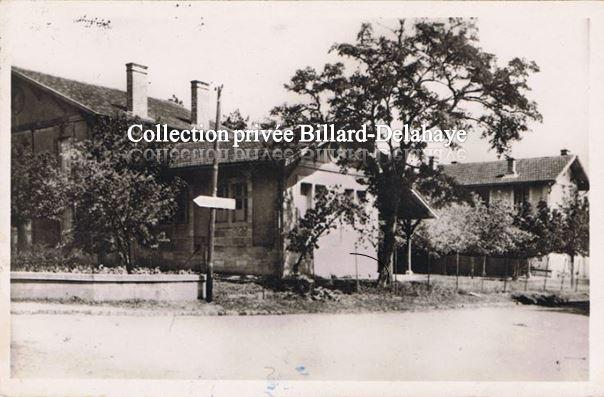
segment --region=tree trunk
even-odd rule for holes
[[[380,242],[378,250],[378,269],[379,275],[378,280],[378,284],[383,287],[388,286],[391,280],[391,271],[390,267],[391,259],[394,248],[396,221],[396,216],[391,213],[382,228],[382,239]]]
[[[32,248],[33,238],[33,220],[29,220],[24,222],[17,225],[17,241],[16,248],[18,252],[28,251]]]
[[[547,282],[549,267],[549,253],[546,257],[546,262],[545,275],[544,280],[543,291],[546,291],[547,287]]]

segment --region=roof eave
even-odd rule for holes
[[[49,93],[62,99],[76,107],[81,110],[88,113],[99,116],[100,115],[105,115],[97,112],[85,105],[56,90],[16,70],[12,69],[11,71],[12,73],[37,87],[49,92]]]

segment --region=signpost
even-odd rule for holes
[[[201,207],[207,208],[222,209],[226,209],[235,210],[235,199],[200,195],[193,200],[195,204]]]
[[[218,173],[219,169],[218,158],[219,141],[217,138],[214,143],[214,154],[211,182],[210,191],[212,196],[199,196],[193,201],[200,206],[210,208],[210,215],[207,259],[206,276],[206,301],[209,303],[213,301],[213,272],[214,250],[214,240],[216,212],[216,208],[227,209],[235,209],[235,200],[231,199],[217,198]],[[221,99],[222,85],[217,87],[217,101],[215,127],[216,132],[220,130],[221,106]]]
[[[213,299],[213,259],[214,231],[215,213],[216,209],[227,209],[234,210],[236,205],[235,199],[200,195],[193,199],[194,203],[200,207],[206,208],[210,208],[211,212],[210,227],[210,235],[208,249],[208,261],[206,273],[206,301],[210,303]]]

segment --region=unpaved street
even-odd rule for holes
[[[167,316],[56,314],[16,314],[12,316],[12,372],[14,377],[41,377],[217,379],[409,380],[586,380],[588,376],[588,316],[531,306],[506,307],[375,314],[251,316]]]

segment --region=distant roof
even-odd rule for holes
[[[455,179],[461,186],[480,186],[514,184],[536,182],[553,182],[568,167],[572,167],[574,173],[578,180],[580,188],[589,189],[589,183],[588,178],[576,155],[562,155],[556,156],[516,159],[517,176],[507,175],[507,160],[485,162],[463,163],[448,164],[443,166],[444,173]]]
[[[101,115],[112,116],[118,113],[127,111],[127,102],[126,92],[118,89],[110,88],[46,74],[13,66],[12,70],[15,75],[22,76],[40,86],[63,96],[91,112]],[[159,119],[173,128],[182,129],[191,127],[191,117],[188,109],[171,101],[148,97],[148,112],[149,118],[154,120]]]

